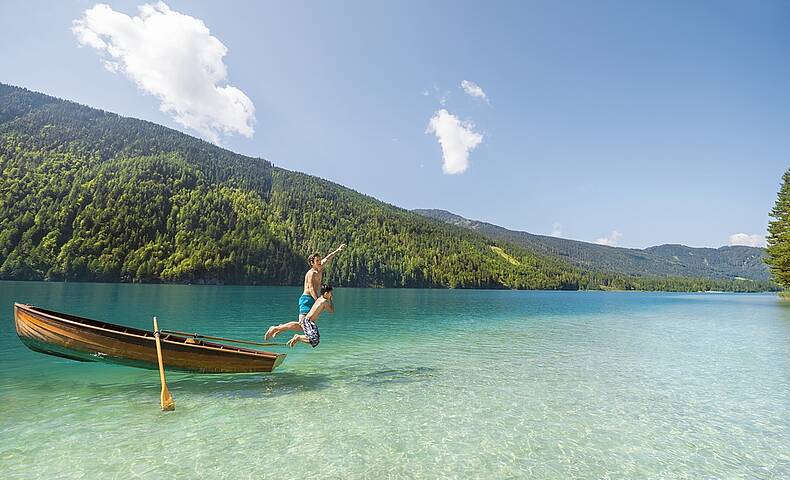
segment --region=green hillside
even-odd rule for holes
[[[694,248],[681,245],[663,245],[640,249],[621,248],[511,230],[489,223],[468,219],[443,210],[419,209],[415,213],[480,233],[494,241],[510,242],[541,254],[562,258],[578,268],[601,272],[612,272],[630,276],[665,277],[700,277],[722,279],[745,278],[758,281],[769,281],[770,275],[764,260],[766,251],[761,248],[742,246],[726,246],[718,248]]]
[[[151,282],[276,284],[299,285],[306,267],[305,256],[345,242],[350,246],[334,261],[328,279],[343,286],[576,289],[581,288],[623,288],[692,290],[711,289],[751,290],[768,288],[769,284],[735,281],[721,282],[705,279],[650,279],[583,270],[564,261],[505,241],[494,241],[477,232],[422,217],[322,179],[277,168],[265,160],[236,154],[195,138],[149,122],[124,117],[0,83],[0,279]]]

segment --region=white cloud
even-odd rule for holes
[[[462,80],[461,87],[465,93],[473,97],[482,99],[488,103],[489,102],[488,98],[486,94],[480,86],[474,82],[466,80]]]
[[[250,138],[254,134],[255,108],[252,101],[239,89],[226,83],[227,71],[223,58],[228,50],[209,30],[201,20],[172,10],[163,2],[139,6],[139,15],[132,17],[113,10],[109,5],[98,4],[85,11],[83,17],[73,21],[72,31],[80,44],[94,48],[102,55],[105,68],[114,73],[121,72],[145,92],[155,96],[161,101],[160,110],[171,115],[178,124],[194,130],[215,143],[219,143],[220,135],[240,134]]]
[[[552,229],[550,235],[550,236],[557,237],[562,237],[562,225],[559,223],[555,223],[552,225]]]
[[[609,236],[596,239],[595,242],[596,244],[612,246],[616,246],[620,238],[622,238],[623,234],[615,230],[613,230]]]
[[[473,123],[460,121],[456,116],[451,114],[445,109],[437,110],[431,119],[425,132],[427,134],[434,133],[442,148],[443,160],[442,168],[445,174],[459,174],[465,172],[469,165],[469,153],[482,142],[484,136],[474,131]]]
[[[761,235],[757,234],[736,233],[729,236],[729,245],[736,245],[756,247],[760,247],[765,246],[765,237]]]

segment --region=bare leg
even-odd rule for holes
[[[309,340],[306,335],[300,335],[296,334],[286,343],[289,347],[293,348],[297,342],[309,343]]]
[[[293,330],[298,331],[303,330],[298,321],[289,322],[275,326],[270,327],[267,331],[264,337],[265,340],[268,340],[275,337],[275,336],[283,331]]]

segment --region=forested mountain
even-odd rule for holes
[[[767,280],[771,277],[765,262],[766,253],[764,248],[744,246],[724,246],[716,248],[696,248],[674,244],[665,244],[644,249],[643,251],[657,257],[663,258],[670,262],[679,262],[689,269],[692,275],[700,275],[718,278],[734,278],[738,277],[759,280]]]
[[[769,281],[769,271],[764,262],[765,249],[743,246],[726,246],[718,248],[694,248],[681,245],[663,245],[640,249],[621,248],[511,230],[489,223],[468,219],[443,210],[417,209],[414,213],[479,232],[494,241],[511,242],[536,252],[565,259],[576,267],[602,272],[614,272],[626,275],[663,277],[670,276],[693,277],[704,277],[722,279],[744,278],[762,281]]]
[[[644,278],[584,270],[560,259],[505,241],[494,241],[477,232],[422,217],[322,179],[277,168],[265,160],[236,154],[182,133],[148,122],[124,117],[0,83],[0,279],[206,283],[299,284],[306,269],[306,257],[314,251],[324,252],[344,241],[349,247],[333,261],[328,277],[334,284],[343,286],[576,289],[597,288],[698,290],[711,289],[753,290],[771,288],[767,283],[702,279]]]

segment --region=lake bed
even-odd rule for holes
[[[790,478],[790,309],[773,294],[684,294],[674,293],[336,289],[336,314],[322,316],[320,347],[282,348],[289,356],[274,373],[233,376],[168,373],[168,385],[178,407],[171,414],[159,411],[159,375],[154,371],[65,360],[28,351],[15,336],[12,315],[13,301],[150,330],[153,314],[163,328],[258,341],[268,325],[296,319],[297,288],[282,287],[154,285],[0,282],[0,403],[0,478],[263,478]]]

